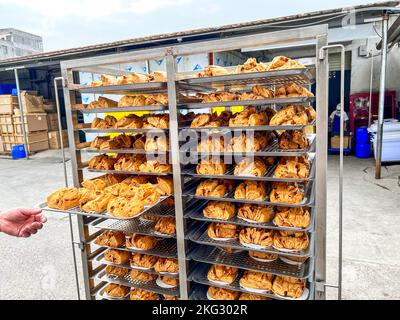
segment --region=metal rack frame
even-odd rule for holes
[[[79,111],[72,108],[76,104],[77,93],[113,93],[124,94],[124,90],[130,92],[167,92],[169,102],[170,126],[169,130],[173,171],[175,205],[177,252],[179,267],[179,287],[181,299],[189,299],[187,246],[183,197],[183,179],[180,162],[180,152],[173,152],[179,149],[179,136],[178,111],[181,105],[183,110],[185,106],[177,100],[179,89],[197,82],[200,87],[207,87],[207,79],[198,79],[187,81],[177,80],[176,57],[210,52],[225,51],[283,43],[290,47],[293,43],[305,40],[315,40],[316,58],[322,47],[327,46],[327,25],[317,26],[227,38],[186,44],[180,44],[170,47],[162,47],[75,60],[65,61],[61,63],[68,130],[68,136],[70,145],[73,179],[74,186],[79,187],[83,179],[83,173],[81,169],[81,151],[77,146],[79,142],[79,131],[86,128],[75,128],[76,120],[74,113]],[[316,59],[316,67],[315,71],[317,86],[315,101],[317,106],[317,116],[316,125],[317,133],[315,145],[316,149],[314,190],[318,190],[315,196],[315,229],[315,256],[312,260],[315,265],[315,271],[312,277],[311,288],[315,288],[316,292],[311,292],[310,296],[319,299],[325,299],[326,261],[326,214],[327,128],[327,110],[328,66],[327,57]],[[75,85],[75,72],[84,71],[93,72],[97,68],[99,73],[107,73],[107,66],[161,58],[166,58],[167,82],[164,86],[159,84],[145,85],[134,85],[90,88]],[[89,229],[93,218],[82,216],[77,216],[85,293],[87,299],[93,299],[99,288],[94,283],[96,271],[92,263],[96,252],[91,252],[90,243],[93,237]],[[237,77],[239,82],[248,83],[249,74]],[[282,83],[281,73],[277,72],[276,83]],[[94,130],[86,129],[86,132],[101,132],[101,130]],[[252,74],[255,79],[264,75]],[[300,80],[305,78],[300,74]],[[166,107],[156,107],[162,110]]]

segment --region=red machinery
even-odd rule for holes
[[[362,126],[368,126],[369,112],[369,103],[370,93],[358,93],[350,96],[350,130],[354,135],[356,129]],[[385,91],[384,116],[385,119],[397,117],[397,110],[396,91]],[[377,91],[372,94],[372,104],[371,113],[372,117],[371,122],[372,122],[378,118],[379,94]]]

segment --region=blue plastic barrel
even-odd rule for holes
[[[12,146],[12,154],[11,154],[13,159],[19,159],[24,158],[26,157],[26,153],[24,147],[24,145],[14,145],[16,146]]]
[[[370,143],[369,134],[367,128],[368,127],[361,127],[356,130],[356,144],[360,143],[361,144],[368,144]]]
[[[356,143],[356,157],[359,158],[369,158],[371,154],[371,145],[368,143]]]

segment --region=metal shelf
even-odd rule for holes
[[[144,83],[138,83],[118,85],[103,86],[91,87],[93,86],[73,85],[69,85],[68,88],[70,90],[76,90],[81,93],[104,94],[115,94],[120,95],[136,93],[167,93],[167,82],[146,82]]]
[[[102,170],[90,169],[86,167],[84,168],[78,168],[78,170],[86,170],[89,172],[95,173],[110,174],[118,174],[135,175],[154,176],[165,176],[172,175],[172,172],[160,173],[149,172],[135,171],[112,170]]]
[[[135,154],[154,155],[166,155],[170,153],[170,151],[146,151],[143,149],[114,149],[104,150],[89,148],[81,148],[83,149],[78,149],[79,151],[84,152],[98,154],[116,153],[119,154]]]
[[[168,106],[164,105],[146,105],[142,106],[133,106],[105,108],[87,108],[71,109],[74,111],[78,111],[84,114],[102,113],[117,112],[130,112],[151,111],[164,111],[168,110]]]
[[[310,278],[313,274],[313,258],[308,259],[307,261],[300,266],[290,265],[278,259],[272,262],[260,262],[250,257],[247,251],[232,253],[227,252],[217,247],[209,246],[199,246],[191,253],[190,258],[196,261],[204,263],[216,264],[238,268],[246,270],[261,272],[267,272],[276,275],[304,279]]]
[[[153,133],[160,132],[168,132],[169,130],[170,129],[150,128],[145,128],[129,129],[119,128],[121,129],[116,129],[112,128],[108,129],[87,128],[86,128],[74,128],[74,131],[81,131],[87,134],[96,133],[110,134],[111,133],[145,133],[149,132]]]

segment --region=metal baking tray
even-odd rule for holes
[[[284,227],[276,226],[272,221],[264,223],[250,222],[244,220],[237,217],[237,213],[238,207],[236,207],[236,212],[234,217],[227,221],[205,217],[203,214],[203,210],[209,202],[207,201],[196,201],[189,203],[185,209],[185,218],[189,218],[195,220],[209,222],[227,223],[241,226],[262,228],[274,230],[290,231],[309,232],[314,232],[314,208],[310,208],[310,214],[311,216],[310,225],[305,229],[289,227]]]
[[[315,97],[294,97],[292,98],[273,98],[267,99],[245,100],[241,100],[227,101],[204,103],[200,102],[188,103],[178,103],[182,106],[178,107],[181,109],[209,109],[217,107],[225,107],[244,106],[253,105],[251,106],[273,105],[273,104],[280,105],[300,105],[307,104],[311,103],[315,101]]]
[[[113,170],[102,170],[90,169],[86,167],[84,168],[78,168],[78,170],[83,170],[88,169],[86,170],[93,173],[112,174],[117,174],[136,175],[155,176],[163,176],[172,175],[172,172],[160,173],[149,172],[133,171]]]
[[[143,106],[132,106],[122,107],[100,108],[82,108],[74,109],[73,107],[72,111],[80,111],[81,113],[88,114],[96,113],[121,112],[130,112],[151,111],[163,111],[168,110],[168,106],[164,105],[145,105]]]
[[[95,243],[95,239],[94,239],[89,243],[95,246],[110,249],[115,249],[132,252],[133,253],[142,253],[148,255],[160,257],[165,258],[177,258],[177,249],[176,240],[174,239],[167,239],[159,240],[154,248],[149,250],[142,250],[130,248],[123,247],[119,247],[117,248],[105,246],[101,246]]]
[[[152,269],[145,270],[137,268],[131,266],[129,262],[121,264],[119,264],[107,261],[104,257],[104,252],[101,253],[95,257],[93,261],[100,264],[109,265],[113,266],[126,268],[130,270],[137,270],[145,272],[150,274],[161,275],[174,278],[178,278],[180,274],[176,274],[166,273],[161,274],[157,272],[152,268]],[[113,248],[111,249],[115,249],[117,248]]]
[[[147,151],[143,149],[131,149],[133,148],[127,149],[115,149],[105,150],[89,148],[84,148],[80,149],[76,149],[82,152],[92,153],[99,154],[115,153],[120,154],[137,154],[154,155],[167,154],[171,151]]]
[[[219,241],[209,238],[207,232],[207,225],[202,225],[196,230],[194,230],[188,233],[187,238],[192,241],[199,244],[218,247],[223,247],[241,250],[250,251],[254,251],[275,254],[284,256],[303,257],[309,257],[313,255],[314,251],[314,233],[309,233],[309,246],[306,250],[302,250],[294,252],[286,252],[280,251],[272,247],[265,248],[261,249],[256,249],[244,246],[239,242],[239,239],[237,239],[226,241]]]
[[[69,85],[68,88],[70,90],[76,90],[82,93],[88,93],[99,94],[103,93],[112,94],[117,94],[119,95],[135,93],[163,93],[167,92],[167,82],[146,82],[144,83],[136,83],[119,85],[99,86],[96,87],[84,85]]]
[[[279,85],[291,82],[301,85],[311,84],[315,82],[315,68],[307,67],[309,68],[303,68],[257,72],[250,73],[232,74],[220,76],[183,79],[178,81],[179,88],[186,90],[193,86],[201,86],[208,89],[213,89],[217,87],[222,90],[226,90],[233,86],[246,86],[259,84],[260,85]]]
[[[306,279],[313,276],[313,258],[310,258],[300,266],[290,265],[278,259],[272,262],[260,262],[250,257],[247,251],[233,253],[229,253],[213,246],[199,246],[190,253],[190,258],[196,261],[204,263],[216,264],[239,268],[241,269],[259,272],[267,272],[276,275],[284,276],[302,279]]]
[[[101,300],[108,300],[112,301],[117,300],[129,300],[129,295],[126,296],[122,298],[114,298],[110,297],[104,292],[105,288],[105,285],[95,296]],[[105,279],[104,281],[106,281]]]
[[[162,288],[157,285],[155,280],[147,282],[141,282],[133,279],[128,275],[121,277],[110,277],[103,272],[97,276],[97,280],[112,283],[129,287],[141,289],[157,293],[158,294],[164,295],[179,296],[179,287],[168,289]],[[129,295],[128,298],[129,300]]]
[[[82,131],[87,134],[92,133],[101,133],[105,134],[110,133],[145,133],[149,132],[153,133],[160,132],[164,132],[169,131],[169,129],[151,128],[147,128],[127,129],[122,128],[118,129],[111,128],[109,129],[101,129],[93,128],[87,127],[89,128],[74,128],[75,131]]]

